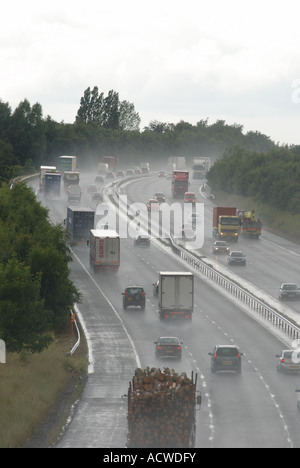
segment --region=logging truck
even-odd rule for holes
[[[196,396],[197,374],[192,374],[190,379],[185,373],[179,374],[168,368],[161,369],[149,368],[143,369],[136,369],[134,377],[129,384],[128,395],[128,425],[127,448],[191,448],[195,447],[196,429],[196,407],[201,404],[201,395]]]

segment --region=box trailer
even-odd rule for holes
[[[90,235],[90,230],[94,228],[95,214],[94,210],[88,207],[78,207],[68,206],[67,211],[67,228],[71,242],[82,242],[86,243],[89,239]]]
[[[162,271],[159,272],[158,295],[158,301],[159,315],[161,320],[170,319],[191,319],[194,307],[194,275],[190,272],[178,272]]]
[[[109,229],[91,229],[90,232],[90,264],[94,271],[101,270],[105,270],[118,271],[120,264],[120,238],[117,232],[113,230]]]

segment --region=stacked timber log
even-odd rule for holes
[[[146,448],[189,447],[193,446],[193,440],[195,433],[196,376],[194,383],[193,374],[190,380],[185,373],[178,374],[172,369],[166,368],[162,369],[149,367],[143,370],[138,368],[132,380],[129,384],[128,397],[128,428],[127,447],[132,448],[142,447]]]

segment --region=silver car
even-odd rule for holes
[[[246,265],[246,256],[240,251],[232,251],[228,256],[227,261],[229,265],[235,264],[234,265],[238,264],[242,265]]]
[[[278,292],[278,297],[280,300],[285,299],[300,299],[300,290],[295,283],[283,283],[280,287],[279,291]]]
[[[228,254],[230,250],[230,248],[229,244],[225,241],[215,241],[212,247],[212,253],[217,254]]]
[[[283,350],[281,354],[282,355],[275,355],[278,359],[277,364],[277,371],[280,372],[295,372],[300,371],[300,362],[297,362],[300,360],[297,355],[297,351],[293,350]]]

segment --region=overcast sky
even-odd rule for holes
[[[229,125],[242,124],[244,133],[251,130],[261,132],[280,144],[300,144],[300,0],[224,0],[153,0],[149,1],[139,0],[50,0],[7,0],[1,9],[0,32],[0,100],[9,103],[13,111],[25,97],[32,104],[41,103],[44,118],[49,115],[58,122],[73,123],[85,89],[97,86],[106,96],[109,90],[118,91],[120,100],[132,102],[142,121],[141,130],[153,120],[162,122],[177,123],[181,120],[194,124],[203,119],[208,119],[209,124],[222,119]]]

